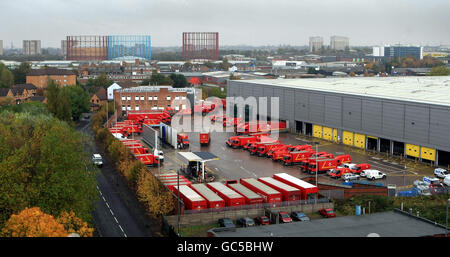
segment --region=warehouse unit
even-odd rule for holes
[[[315,186],[309,183],[285,173],[280,173],[272,175],[274,179],[282,182],[296,188],[300,189],[302,195],[301,196],[302,200],[305,200],[318,199],[318,188]]]
[[[269,186],[282,193],[283,197],[283,201],[292,201],[301,200],[301,193],[300,189],[295,188],[284,183],[280,181],[274,179],[270,177],[262,177],[257,180]]]
[[[206,209],[207,207],[207,201],[187,185],[183,185],[179,186],[174,186],[173,190],[176,195],[179,193],[181,198],[183,201],[184,205],[187,210],[199,210]],[[178,193],[178,189],[179,187],[179,191]]]
[[[225,207],[225,201],[221,198],[204,184],[193,184],[192,183],[191,188],[207,200],[208,206],[208,208],[221,208]]]
[[[263,198],[259,195],[241,184],[237,183],[227,183],[226,185],[244,197],[246,201],[246,204],[259,204],[263,203]]]
[[[264,200],[264,202],[269,203],[277,203],[282,201],[282,194],[274,189],[268,186],[253,178],[240,178],[240,183],[248,188],[262,196]]]
[[[279,97],[279,119],[285,121],[289,121],[291,132],[309,135],[318,138],[363,149],[369,149],[407,157],[444,166],[450,165],[450,97],[450,76],[440,77],[395,77],[383,78],[379,77],[303,79],[249,80],[242,81],[234,80],[228,80],[227,97]],[[271,119],[271,110],[270,99],[268,99],[267,117]],[[265,114],[261,111],[257,114],[261,117]],[[250,107],[250,113],[255,112],[254,108]]]
[[[245,205],[245,198],[236,192],[226,186],[222,183],[218,182],[213,182],[206,184],[208,188],[209,188],[223,199],[224,199],[227,207],[234,207],[238,206]]]

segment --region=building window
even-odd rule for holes
[[[149,96],[148,99],[150,102],[152,100],[152,96]]]
[[[175,100],[179,100],[179,96],[175,96]]]
[[[168,96],[167,95],[166,100],[171,100],[171,98],[172,97]]]
[[[182,96],[182,100],[185,100],[187,98],[184,96]]]
[[[182,105],[182,110],[186,109],[186,105]]]
[[[138,101],[139,100],[139,96],[135,96],[135,101]]]
[[[135,110],[139,111],[137,110],[139,110],[139,105],[135,105]]]
[[[179,110],[179,106],[175,106],[175,110],[179,111],[177,110]]]
[[[131,96],[127,96],[127,100],[130,101],[131,101]]]
[[[128,105],[127,108],[127,110],[132,110],[131,107],[131,105]]]
[[[158,100],[158,97],[156,96],[154,96],[154,100]]]
[[[125,111],[126,110],[126,106],[124,105],[122,105],[122,110]]]
[[[140,100],[143,101],[145,100],[145,96],[141,96]]]

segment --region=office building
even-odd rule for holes
[[[343,50],[343,51],[349,48],[349,39],[348,37],[338,36],[332,36],[330,39],[330,49],[335,50]]]
[[[384,56],[388,58],[401,58],[403,57],[412,56],[417,59],[423,59],[423,47],[419,46],[400,45],[396,45],[394,46],[385,46],[384,49]]]
[[[310,52],[314,52],[319,50],[323,48],[323,37],[317,36],[315,37],[310,37],[309,40],[309,50]]]

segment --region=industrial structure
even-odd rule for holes
[[[183,32],[182,37],[182,52],[184,60],[219,60],[219,36],[218,32]]]
[[[151,37],[148,35],[135,36],[125,35],[119,36],[67,36],[66,44],[67,60],[90,61],[113,60],[142,59],[151,60]]]
[[[450,165],[450,117],[450,76],[420,78],[415,77],[363,78],[343,78],[260,80],[229,80],[227,91],[229,97],[279,97],[279,118],[284,121],[288,121],[290,129],[294,132],[312,136],[318,138],[364,149],[368,149],[419,160],[443,166]],[[270,99],[267,99],[267,117],[271,116]],[[256,111],[252,106],[246,106],[251,114]]]
[[[40,55],[41,53],[41,40],[23,40],[23,55]]]

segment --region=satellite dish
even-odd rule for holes
[[[366,236],[369,237],[379,237],[381,236],[377,233],[370,233]]]

